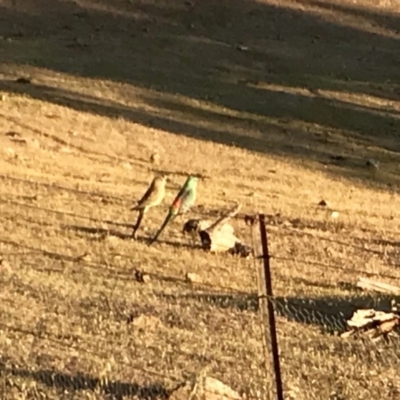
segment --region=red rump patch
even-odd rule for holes
[[[180,208],[181,202],[181,198],[179,198],[175,200],[172,205],[172,208]]]

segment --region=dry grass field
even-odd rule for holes
[[[257,280],[254,260],[204,253],[181,234],[183,217],[174,221],[151,248],[146,243],[162,221],[173,197],[189,173],[201,174],[197,203],[189,217],[214,217],[240,200],[244,213],[280,214],[286,223],[268,226],[278,318],[278,335],[286,399],[309,400],[400,399],[400,341],[375,344],[353,339],[343,340],[336,335],[357,306],[389,308],[389,299],[357,291],[354,284],[361,275],[400,286],[399,256],[400,236],[400,7],[398,1],[302,0],[190,0],[0,0],[0,259],[0,398],[6,399],[165,399],[173,386],[205,369],[250,399],[266,399],[261,328],[256,299]],[[146,189],[153,176],[161,171],[169,176],[168,195],[161,208],[150,210],[136,241],[129,240],[136,213],[128,210]],[[239,217],[232,222],[241,238],[252,245],[250,228]],[[126,321],[141,314],[157,317],[159,323],[140,327]],[[134,278],[135,268],[150,274],[150,282],[138,283]],[[199,274],[203,283],[191,284],[184,280],[187,272]],[[316,205],[324,198],[340,217]],[[379,160],[379,170],[366,167],[368,159]],[[149,162],[152,153],[160,154],[159,165]]]

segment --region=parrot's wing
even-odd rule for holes
[[[150,185],[146,192],[145,193],[142,197],[137,203],[137,206],[134,207],[137,207],[142,206],[151,196],[151,194],[155,192],[155,185],[154,180]]]
[[[194,203],[196,199],[196,192],[195,192],[192,190],[188,190],[183,193],[180,203],[179,211],[182,213],[184,213],[188,211],[192,206]]]
[[[173,203],[174,204],[188,191],[189,187],[189,178],[188,178],[179,191],[174,200]]]

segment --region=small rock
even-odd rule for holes
[[[79,262],[80,261],[90,262],[92,259],[90,255],[90,254],[85,252],[81,255],[75,258],[75,261]]]
[[[339,216],[339,212],[335,211],[334,210],[331,214],[331,216],[333,219],[337,219]]]
[[[30,147],[31,145],[31,147],[36,149],[40,148],[40,144],[38,140],[36,139],[32,139],[28,141]]]
[[[133,318],[132,322],[131,322],[134,327],[147,330],[150,329],[155,329],[161,326],[162,324],[161,320],[155,316],[147,315],[142,314],[134,318]]]
[[[369,159],[368,161],[367,159],[366,166],[373,169],[379,169],[379,161],[373,159]]]
[[[5,260],[1,258],[0,259],[0,273],[10,273],[11,271],[11,265]]]
[[[214,378],[210,377],[206,377],[205,380],[203,389],[206,394],[206,399],[213,400],[221,399],[222,400],[243,400],[239,393],[230,388],[229,386],[218,380]]]
[[[202,283],[202,279],[198,274],[194,273],[187,273],[185,277],[186,281],[192,283]]]
[[[118,245],[119,243],[119,239],[118,237],[111,234],[107,234],[105,238],[109,244],[114,245]]]
[[[150,281],[150,276],[148,274],[141,272],[143,271],[135,270],[134,275],[136,281],[142,283],[146,283]]]
[[[4,147],[4,152],[9,156],[11,157],[15,157],[15,151],[14,149],[10,147],[6,147],[5,149]]]
[[[127,170],[132,170],[132,165],[128,162],[122,162],[121,164],[121,168],[122,167]]]
[[[239,393],[235,391],[225,384],[214,378],[210,377],[206,377],[203,379],[199,378],[194,381],[196,382],[187,382],[172,393],[169,399],[172,400],[185,400],[189,399],[196,400],[243,400]]]
[[[60,152],[65,153],[71,153],[72,151],[69,147],[65,146],[63,146],[60,148]]]
[[[59,115],[55,114],[46,114],[45,117],[51,119],[59,119],[60,117]]]
[[[7,97],[5,94],[1,94],[3,95],[0,95],[0,101],[6,101]]]
[[[160,157],[158,153],[153,153],[150,157],[150,162],[154,164],[159,164],[160,160]]]
[[[238,45],[237,48],[237,50],[244,52],[249,50],[250,49],[246,46],[242,45]]]
[[[328,204],[325,200],[321,200],[318,204],[318,206],[324,207],[328,206]]]

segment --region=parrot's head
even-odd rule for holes
[[[165,175],[160,175],[155,177],[154,182],[156,186],[165,186],[167,182],[167,176]]]
[[[199,177],[193,175],[189,176],[189,177],[187,181],[187,186],[192,189],[195,188],[196,188],[198,182],[198,178]]]

